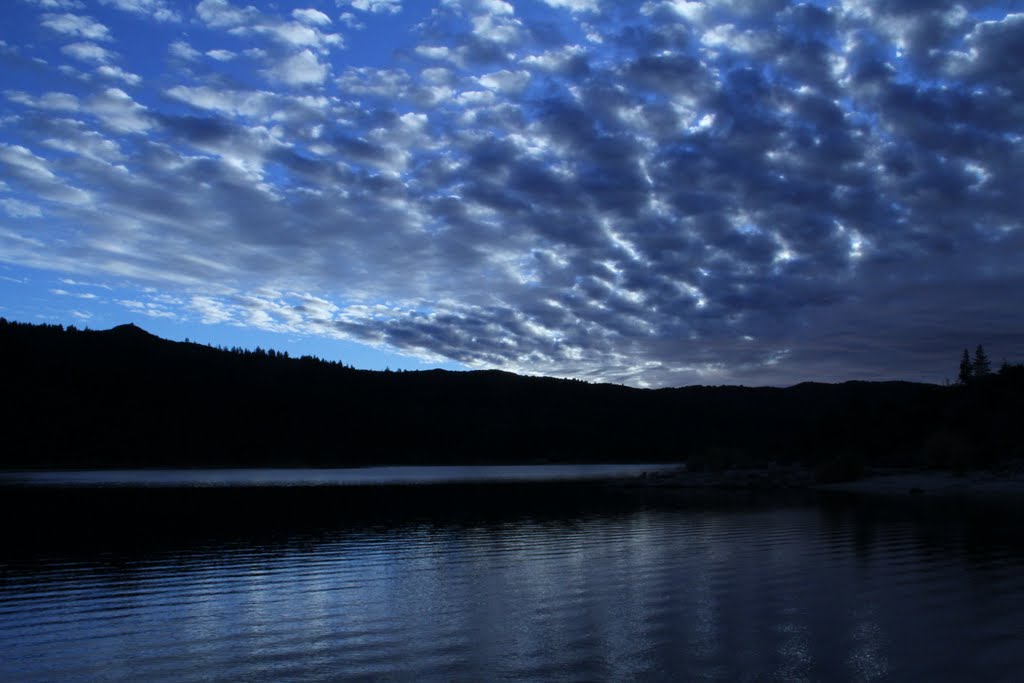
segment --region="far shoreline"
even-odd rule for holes
[[[870,495],[896,496],[903,495],[913,496],[942,497],[1008,496],[1024,498],[1024,473],[1017,471],[1001,474],[988,471],[977,471],[960,474],[944,471],[912,470],[879,470],[861,479],[845,482],[814,485],[815,490]]]
[[[583,463],[575,462],[451,464],[393,464],[307,467],[258,465],[246,467],[148,467],[36,468],[0,469],[0,488],[37,488],[70,486],[76,488],[126,488],[223,487],[328,486],[455,485],[463,487],[516,486],[577,483],[599,488],[693,492],[733,491],[770,492],[805,491],[833,494],[898,497],[971,497],[1024,499],[1024,462],[1013,460],[997,470],[950,471],[921,468],[867,468],[859,475],[844,481],[823,482],[815,468],[796,464],[700,471],[687,469],[686,463]],[[431,470],[450,470],[446,475],[405,480],[319,481],[317,474]],[[463,473],[518,470],[539,470],[533,477],[508,476],[494,479],[459,476]],[[595,468],[594,474],[565,476],[567,471]],[[147,482],[147,475],[169,475],[165,483]],[[551,477],[535,476],[549,468],[555,473]],[[104,483],[104,474],[112,478]]]
[[[814,469],[797,465],[728,469],[712,472],[689,471],[684,468],[670,473],[653,473],[645,477],[616,482],[617,485],[686,490],[776,491],[801,490],[828,493],[883,496],[932,497],[1011,497],[1024,499],[1024,463],[1015,463],[1002,471],[981,470],[962,473],[940,470],[912,468],[869,468],[861,476],[844,481],[826,483],[817,480]]]

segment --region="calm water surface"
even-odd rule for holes
[[[356,680],[1019,680],[1024,667],[1024,562],[1019,507],[922,500],[890,501],[839,497],[772,499],[737,496],[635,495],[597,487],[572,491],[517,486],[481,495],[466,488],[409,498],[393,488],[351,499],[351,489],[291,491],[286,497],[258,494],[217,500],[224,492],[107,497],[113,492],[50,492],[45,506],[67,525],[14,497],[31,518],[5,508],[8,542],[0,555],[0,680],[251,681]]]

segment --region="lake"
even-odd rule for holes
[[[947,500],[868,498],[800,492],[788,495],[714,494],[609,487],[592,481],[461,483],[421,486],[159,486],[70,486],[0,487],[6,529],[0,557],[0,680],[249,681],[396,680],[1017,680],[1024,669],[1024,553],[1020,504]]]

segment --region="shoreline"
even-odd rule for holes
[[[1012,497],[1024,498],[1024,469],[1019,465],[1004,472],[978,471],[959,475],[946,471],[911,469],[869,469],[862,477],[848,481],[831,483],[817,482],[814,469],[797,466],[724,470],[720,472],[691,472],[684,470],[667,473],[653,473],[643,477],[615,483],[621,486],[692,490],[727,490],[772,491],[806,490],[827,493],[856,494],[863,495],[949,497],[957,496]]]
[[[951,472],[931,471],[891,471],[874,473],[861,479],[847,482],[824,484],[816,484],[813,488],[823,491],[870,495],[943,497],[978,496],[988,497],[1001,496],[1024,498],[1024,474],[1018,472],[1006,474],[996,474],[988,471],[970,472],[959,476]]]
[[[579,487],[591,489],[608,487],[621,490],[693,491],[812,492],[863,495],[949,497],[957,496],[1008,497],[1024,499],[1024,461],[1011,461],[997,471],[986,470],[963,473],[913,468],[867,468],[862,476],[846,481],[825,483],[818,480],[815,468],[793,465],[730,469],[712,472],[687,470],[684,465],[648,463],[631,467],[651,467],[641,472],[604,472],[578,477],[503,477],[494,479],[469,477],[363,480],[350,474],[362,471],[405,469],[401,466],[381,466],[366,468],[189,468],[110,470],[105,469],[0,471],[0,489],[164,489],[237,489],[288,488],[292,489],[371,488],[446,488],[473,489],[534,487],[538,488]],[[465,470],[516,469],[505,465],[492,466],[442,466],[457,473]],[[321,481],[318,475],[331,470],[346,472],[349,476]],[[146,481],[154,472],[175,475],[166,480]],[[552,467],[572,468],[579,465],[559,464]]]

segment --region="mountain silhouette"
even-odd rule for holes
[[[980,466],[1021,453],[1024,370],[1015,365],[969,386],[950,387],[904,382],[805,383],[790,387],[695,386],[653,390],[489,371],[382,372],[361,370],[307,356],[296,359],[272,350],[223,349],[162,339],[130,323],[103,332],[0,320],[0,351],[7,407],[3,415],[7,447],[0,458],[1,467],[298,466],[447,463],[630,462],[688,462],[695,467],[728,467],[772,461],[817,464],[849,452],[870,463]]]

